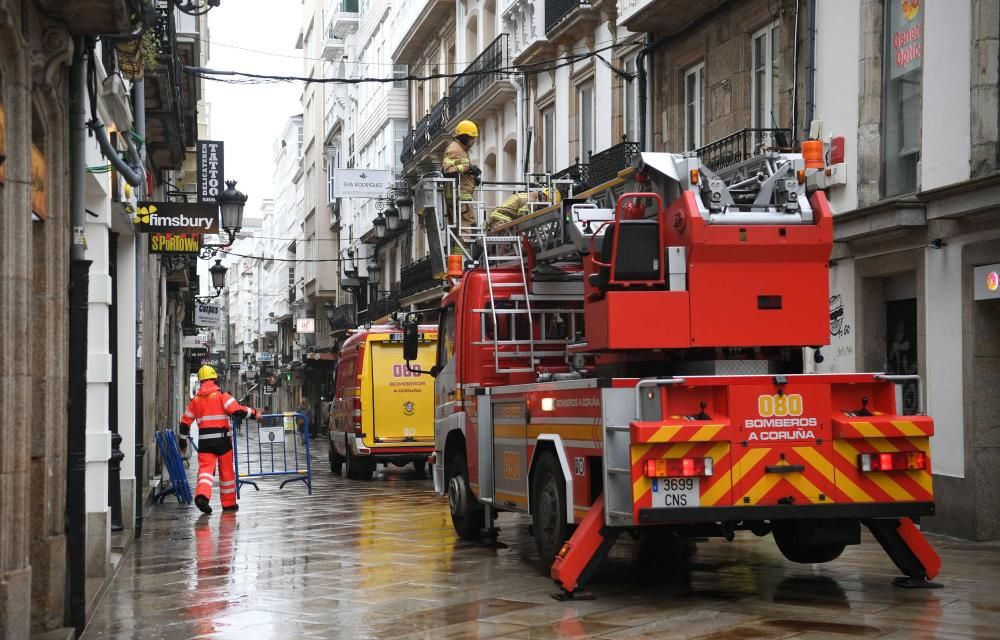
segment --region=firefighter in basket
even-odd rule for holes
[[[471,163],[469,151],[476,141],[479,134],[477,125],[473,121],[466,120],[459,123],[456,128],[454,139],[445,149],[442,161],[442,172],[446,178],[457,179],[459,189],[457,206],[463,228],[474,227],[477,223],[474,208],[470,203],[474,198],[474,192],[480,181],[481,171],[479,167]],[[457,212],[450,210],[454,196],[452,188],[449,184],[444,191],[450,214],[450,224],[457,224]]]
[[[505,224],[532,213],[532,203],[538,203],[544,206],[560,203],[561,195],[558,190],[543,189],[541,190],[515,193],[504,201],[491,212],[486,221],[487,230],[491,230],[500,225]],[[554,191],[554,202],[551,195]]]
[[[238,511],[232,433],[229,417],[234,416],[259,419],[262,415],[258,410],[241,405],[234,397],[218,388],[216,370],[208,365],[204,365],[198,370],[199,390],[191,400],[180,421],[180,444],[181,456],[185,455],[192,422],[197,420],[199,429],[198,446],[198,478],[194,503],[204,513],[209,515],[212,511],[210,503],[215,472],[218,465],[220,499],[224,511]]]

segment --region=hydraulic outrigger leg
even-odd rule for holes
[[[941,565],[940,557],[911,519],[906,517],[898,519],[880,519],[863,521],[896,565],[906,575],[893,580],[895,585],[906,588],[938,588],[943,585],[931,581],[938,575]]]
[[[576,591],[587,581],[613,545],[619,534],[618,530],[605,528],[604,523],[604,503],[603,495],[596,500],[579,526],[557,555],[551,569],[551,577],[564,592],[553,596],[558,600],[565,600],[575,598],[585,598]]]

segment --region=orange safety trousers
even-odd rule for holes
[[[211,453],[200,451],[198,455],[199,468],[196,495],[201,495],[211,500],[215,471],[218,466],[220,490],[220,499],[223,507],[228,507],[236,505],[236,478],[234,464],[234,449],[230,450],[222,454]]]

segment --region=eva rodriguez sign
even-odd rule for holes
[[[390,171],[384,170],[344,169],[336,168],[334,176],[334,198],[376,198],[385,197],[392,184],[392,176]]]
[[[162,232],[200,234],[214,234],[219,232],[218,209],[217,204],[203,203],[144,202],[139,202],[133,218],[137,232]]]
[[[210,202],[214,203],[216,198],[224,188],[224,145],[223,141],[198,140],[197,145],[197,196],[198,202]]]

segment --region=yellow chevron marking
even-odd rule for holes
[[[838,474],[836,482],[837,488],[845,493],[849,497],[852,502],[874,502],[873,497],[866,493],[863,489],[853,482],[850,478],[843,474]]]
[[[757,504],[782,478],[777,474],[766,474],[743,496],[750,498],[750,504]]]
[[[834,440],[834,448],[837,453],[850,462],[852,466],[856,466],[857,462],[857,450],[852,446],[848,440]]]
[[[726,442],[720,442],[712,447],[706,456],[712,458],[713,463],[718,463],[719,460],[729,452],[730,443]]]
[[[691,449],[695,447],[697,443],[691,442],[686,442],[682,443],[678,443],[670,446],[664,454],[662,458],[671,458],[669,459],[683,458]]]
[[[637,444],[631,446],[631,461],[633,465],[635,464],[652,449],[654,445],[648,444]]]
[[[908,438],[908,442],[917,449],[925,453],[929,454],[930,450],[929,437],[924,436],[922,437],[912,438]]]
[[[731,472],[727,471],[716,478],[715,482],[701,497],[701,506],[712,506],[718,503],[725,493],[732,487]]]
[[[816,503],[820,502],[819,496],[822,492],[810,481],[802,473],[791,473],[786,475],[785,479],[801,493],[807,497],[812,503]],[[831,496],[827,496],[828,500],[823,501],[824,503],[834,501]]]
[[[810,447],[796,447],[792,450],[799,455],[809,463],[809,465],[821,474],[832,483],[835,482],[835,472],[832,462],[826,458],[817,449]]]
[[[867,441],[868,443],[874,447],[879,453],[894,452],[898,451],[898,448],[886,439],[884,438],[878,438]]]
[[[641,475],[633,484],[633,502],[637,502],[639,498],[651,489],[651,479],[644,475]]]
[[[879,472],[874,472],[866,475],[886,493],[895,500],[912,500],[916,499],[895,482],[887,473]]]
[[[850,423],[864,438],[873,438],[884,437],[884,435],[875,425],[870,422],[865,422],[859,421]]]
[[[712,441],[717,434],[723,429],[723,425],[703,425],[690,439],[691,441],[702,442]]]
[[[929,494],[933,494],[933,482],[931,473],[924,471],[913,471],[911,472],[907,472],[907,476],[911,478],[915,482],[925,491]]]
[[[680,430],[675,426],[661,426],[646,442],[654,442],[661,443],[670,441],[672,437]]]
[[[734,488],[750,470],[757,465],[770,450],[770,448],[756,448],[750,450],[733,466],[734,474],[732,481]]]
[[[923,431],[916,424],[911,421],[892,421],[891,423],[897,428],[906,436],[910,437],[915,436],[919,437],[925,435]]]

